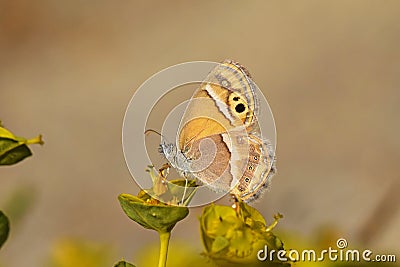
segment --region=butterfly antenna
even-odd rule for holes
[[[146,130],[145,130],[144,134],[147,135],[151,134],[149,133],[154,133],[160,136],[161,137],[163,138],[161,139],[165,141],[163,142],[167,141],[167,142],[169,141],[165,138],[166,137],[157,131],[153,129],[148,129]]]
[[[151,133],[155,133],[162,137],[163,137],[163,135],[157,131],[152,129],[148,129],[146,130],[145,130],[144,134],[147,135]]]

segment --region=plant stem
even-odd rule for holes
[[[170,238],[170,232],[159,232],[160,240],[160,249],[159,262],[158,267],[166,267],[167,258],[169,242]]]

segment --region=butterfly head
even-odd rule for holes
[[[175,144],[171,143],[161,143],[160,146],[159,150],[169,162],[173,167],[177,169],[178,173],[184,176],[188,173],[190,169],[190,165],[191,161],[187,158],[183,152],[179,150]]]
[[[174,161],[176,160],[174,160],[176,157],[177,151],[177,147],[172,143],[165,143],[165,142],[161,144],[160,143],[159,152],[165,156],[167,160],[171,162]]]

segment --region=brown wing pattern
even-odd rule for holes
[[[276,170],[275,165],[275,161],[272,149],[270,147],[269,143],[254,136],[249,136],[249,150],[247,163],[241,177],[238,182],[232,190],[231,193],[235,195],[244,201],[249,202],[258,198],[262,191],[268,187],[270,183],[270,181]]]
[[[207,184],[212,189],[216,191],[229,191],[233,178],[231,173],[230,158],[230,152],[228,146],[224,141],[222,135],[216,134],[203,139],[196,140],[192,145],[190,150],[188,151],[187,156],[194,161],[192,164],[192,169],[196,170],[192,174],[203,183]],[[210,163],[209,159],[212,159]]]

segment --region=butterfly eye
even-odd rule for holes
[[[257,158],[259,157],[255,156],[252,158],[257,161],[259,159]]]
[[[251,165],[250,165],[248,166],[248,170],[251,170],[249,171],[253,170],[253,166]]]
[[[247,177],[245,179],[246,184],[247,183],[251,180]]]
[[[243,192],[244,190],[245,189],[241,186],[238,187],[238,188],[240,192]]]
[[[239,101],[240,98],[238,97],[234,97],[233,100],[235,101]]]

